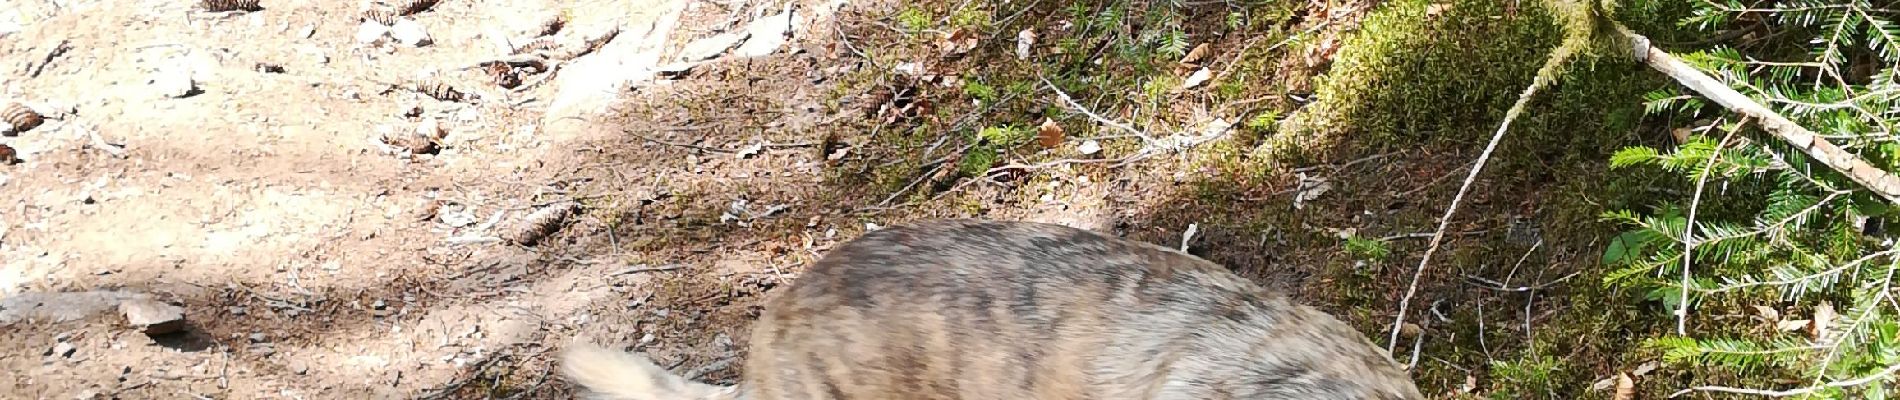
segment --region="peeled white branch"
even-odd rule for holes
[[[1636,59],[1665,74],[1684,86],[1733,111],[1753,119],[1767,131],[1800,149],[1827,166],[1840,172],[1869,190],[1893,203],[1900,204],[1900,178],[1827,141],[1816,133],[1803,127],[1760,104],[1662,50],[1651,47],[1647,38],[1632,32],[1619,24],[1614,27],[1631,42],[1633,55]]]

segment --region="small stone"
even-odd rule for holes
[[[313,36],[315,32],[314,25],[304,25],[297,30],[295,36],[302,38],[309,38]]]
[[[184,328],[185,322],[182,308],[150,299],[132,299],[121,303],[119,308],[130,326],[143,329],[144,333],[148,335],[159,335],[179,331]]]
[[[287,370],[292,373],[298,375],[306,375],[310,367],[305,362],[298,360],[293,360],[286,367]]]
[[[234,316],[242,316],[246,315],[248,311],[246,307],[239,306],[229,307],[229,312]]]
[[[788,42],[791,33],[798,18],[797,13],[788,6],[784,12],[776,15],[761,18],[750,23],[745,28],[749,37],[731,53],[741,57],[757,57],[771,54],[777,51]]]
[[[1199,87],[1207,82],[1211,77],[1211,73],[1209,69],[1202,67],[1195,71],[1188,77],[1186,79],[1182,86],[1182,90],[1194,89]]]
[[[432,44],[432,40],[424,27],[419,23],[413,20],[407,19],[400,19],[390,27],[389,34],[397,43],[413,47],[420,47]]]
[[[24,30],[23,16],[19,10],[15,9],[0,14],[0,38],[6,37]]]
[[[446,136],[446,130],[436,118],[427,118],[417,125],[415,133],[420,139],[431,140],[439,140]]]
[[[740,44],[751,35],[747,32],[729,32],[693,41],[687,44],[681,51],[680,61],[688,62],[701,61],[715,58],[724,54]]]
[[[268,339],[266,335],[260,332],[254,332],[249,335],[249,340],[253,343],[265,343]]]
[[[266,357],[275,354],[275,349],[273,345],[267,344],[256,344],[251,347],[252,352],[256,355]]]
[[[390,33],[391,28],[375,21],[369,20],[362,23],[355,34],[355,39],[358,43],[367,44],[374,44],[385,38]]]
[[[197,92],[197,84],[189,71],[182,67],[176,67],[157,71],[147,83],[156,94],[169,98],[182,98],[191,96]]]
[[[1101,151],[1102,148],[1099,142],[1095,140],[1086,140],[1077,147],[1078,152],[1084,155],[1092,155]]]
[[[60,342],[55,345],[48,354],[51,355],[64,358],[70,358],[76,351],[76,346],[70,343]]]

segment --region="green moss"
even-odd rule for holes
[[[1351,131],[1369,144],[1406,147],[1421,140],[1461,139],[1479,136],[1474,129],[1499,119],[1532,77],[1540,62],[1560,40],[1561,28],[1532,1],[1522,3],[1514,17],[1500,17],[1511,2],[1483,0],[1459,0],[1439,15],[1427,16],[1428,0],[1405,0],[1386,3],[1367,17],[1360,30],[1343,39],[1329,73],[1315,81],[1316,102],[1295,118],[1300,131],[1329,136]]]
[[[925,30],[931,28],[933,24],[928,11],[913,7],[907,7],[898,13],[897,20],[899,24],[909,32],[913,33]]]
[[[1251,120],[1243,126],[1274,135],[1261,151],[1283,162],[1324,155],[1350,159],[1365,155],[1417,149],[1470,149],[1451,165],[1469,163],[1566,35],[1564,20],[1542,1],[1453,0],[1448,9],[1428,14],[1434,0],[1394,0],[1371,12],[1358,30],[1340,39],[1340,48],[1327,74],[1314,80],[1315,101],[1268,130]],[[1539,205],[1547,252],[1553,246],[1582,247],[1594,253],[1617,227],[1595,221],[1596,214],[1618,205],[1635,204],[1657,177],[1638,174],[1610,175],[1604,165],[1613,151],[1646,138],[1666,137],[1643,121],[1642,94],[1673,83],[1601,43],[1575,42],[1583,45],[1521,112],[1485,170],[1484,197]],[[1452,314],[1451,338],[1427,343],[1423,353],[1447,362],[1421,362],[1415,375],[1422,386],[1450,390],[1474,374],[1481,379],[1477,392],[1496,398],[1572,398],[1602,396],[1588,388],[1607,373],[1629,370],[1654,355],[1620,337],[1643,337],[1658,332],[1656,318],[1630,318],[1652,314],[1638,297],[1593,284],[1601,274],[1572,257],[1564,266],[1546,262],[1542,268],[1582,268],[1564,292],[1538,294],[1538,304],[1565,304],[1561,311],[1539,321],[1533,334],[1498,324],[1522,323],[1523,295],[1460,297],[1435,292],[1465,309],[1479,303],[1490,310],[1488,327],[1473,314]],[[1434,268],[1459,268],[1458,274],[1505,277],[1514,266],[1496,261],[1521,257],[1527,248],[1501,244],[1502,234],[1459,243],[1433,261]],[[1341,304],[1376,304],[1390,301],[1390,273],[1336,265],[1324,274],[1329,283],[1327,297]],[[1613,11],[1619,20],[1655,39],[1674,40],[1683,36],[1671,24],[1685,9],[1646,2]],[[1383,339],[1390,315],[1354,315],[1355,322],[1370,329],[1368,334]],[[1433,190],[1428,213],[1437,213],[1457,183],[1456,179]],[[1468,204],[1460,219],[1478,219],[1503,211]],[[1369,243],[1348,240],[1346,253],[1364,258],[1374,252]],[[1401,247],[1391,252],[1413,263],[1422,249]],[[1643,388],[1651,393],[1674,388],[1660,382]],[[1483,346],[1475,340],[1483,332],[1489,339]],[[1355,196],[1345,187],[1337,196]],[[1436,214],[1418,220],[1435,222]]]

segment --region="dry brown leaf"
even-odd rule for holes
[[[978,43],[978,39],[976,34],[967,29],[960,28],[951,32],[945,37],[941,46],[945,55],[960,55],[968,52],[974,49]]]
[[[1185,66],[1196,66],[1202,62],[1207,57],[1209,50],[1209,45],[1206,43],[1201,43],[1188,52],[1179,62],[1181,64]]]
[[[1774,324],[1776,330],[1793,332],[1794,331],[1799,331],[1807,328],[1811,325],[1811,321],[1807,319],[1796,319],[1792,320],[1787,320],[1779,321]]]
[[[1591,391],[1601,391],[1610,390],[1614,387],[1616,380],[1616,376],[1611,376],[1600,379],[1594,382],[1591,386]]]
[[[1657,369],[1660,364],[1656,361],[1650,361],[1639,365],[1633,372],[1633,376],[1643,376]]]
[[[1015,53],[1019,59],[1027,59],[1030,55],[1033,46],[1036,40],[1036,33],[1030,29],[1024,29],[1018,32]]]
[[[1626,373],[1619,373],[1616,378],[1615,389],[1612,400],[1632,400],[1634,397],[1634,383],[1630,376]]]
[[[1764,319],[1766,321],[1772,322],[1780,320],[1779,312],[1773,308],[1759,305],[1752,306],[1757,312],[1760,318]]]
[[[1682,128],[1677,128],[1670,131],[1672,136],[1678,144],[1686,143],[1691,135],[1692,129],[1686,127]]]
[[[1429,18],[1436,18],[1451,10],[1454,5],[1447,3],[1437,3],[1429,5],[1426,9],[1426,16]]]
[[[1834,307],[1828,302],[1823,302],[1814,310],[1812,322],[1809,326],[1809,333],[1814,340],[1820,340],[1827,336],[1832,322],[1836,317]]]
[[[1040,145],[1047,148],[1052,148],[1058,146],[1063,142],[1065,135],[1063,128],[1046,117],[1038,129],[1037,138]]]
[[[1329,63],[1339,47],[1339,43],[1334,36],[1327,36],[1308,48],[1305,57],[1305,61],[1308,67],[1318,67]]]
[[[1407,338],[1416,337],[1423,333],[1422,327],[1413,323],[1406,323],[1401,325],[1400,334]]]

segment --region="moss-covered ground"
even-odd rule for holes
[[[880,161],[838,170],[839,195],[891,200],[869,211],[911,210],[912,215],[1006,217],[1051,200],[1041,188],[1084,178],[1117,184],[1116,230],[1142,240],[1175,244],[1189,223],[1204,233],[1189,249],[1337,313],[1382,345],[1430,233],[1472,161],[1564,33],[1556,17],[1539,1],[1239,2],[1198,3],[1083,0],[1066,2],[918,1],[865,19],[846,33],[875,65],[836,92],[888,93],[863,107],[917,104],[909,115],[879,115],[854,128],[877,132],[852,145]],[[1642,95],[1670,82],[1608,50],[1592,49],[1571,62],[1517,120],[1455,218],[1440,256],[1427,266],[1405,337],[1397,345],[1397,359],[1415,364],[1418,382],[1431,393],[1449,398],[1608,398],[1598,383],[1657,359],[1639,341],[1661,333],[1668,316],[1651,301],[1601,285],[1600,253],[1618,227],[1597,218],[1605,210],[1640,208],[1675,180],[1606,169],[1609,154],[1624,146],[1664,143],[1674,122],[1644,117]],[[1235,125],[1232,133],[1182,151],[1120,163],[1144,147],[1128,130],[1104,125],[1061,100],[1058,90],[1099,115],[1153,136],[1195,132],[1202,120],[1217,117]],[[1684,41],[1673,22],[1683,10],[1653,5],[1614,17],[1662,42]],[[1638,390],[1654,397],[1683,387],[1664,369],[1637,376]],[[982,42],[966,55],[941,57],[944,37],[959,30],[973,32]],[[1037,129],[1046,119],[1064,128],[1066,141],[1051,148],[1038,142]],[[1037,32],[1036,55],[1022,60],[1012,54],[1019,31]],[[884,71],[905,62],[918,62],[940,76],[922,78]],[[1179,90],[1196,67],[1207,67],[1215,78],[1201,88]],[[1105,150],[1086,156],[1076,149],[1087,138],[1097,138]],[[1209,50],[1195,66],[1178,62],[1204,42]],[[1321,180],[1327,191],[1299,189]]]

